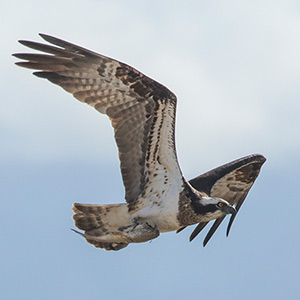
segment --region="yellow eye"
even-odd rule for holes
[[[224,205],[224,203],[220,202],[218,203],[218,207],[222,208]]]

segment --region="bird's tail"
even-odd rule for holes
[[[73,210],[75,214],[73,217],[76,227],[86,232],[82,233],[75,231],[85,237],[87,241],[97,247],[103,248],[107,250],[120,250],[128,245],[122,238],[118,229],[125,226],[129,226],[131,222],[130,216],[128,212],[128,208],[126,203],[121,204],[103,205],[94,205],[74,203]]]

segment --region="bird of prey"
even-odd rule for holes
[[[176,97],[169,89],[126,64],[49,35],[39,34],[48,44],[20,40],[19,43],[42,53],[31,53],[13,54],[24,61],[15,63],[19,66],[37,70],[34,75],[41,78],[45,78],[72,94],[76,99],[93,107],[99,112],[108,116],[114,129],[115,138],[119,152],[120,165],[125,191],[126,203],[103,205],[95,205],[75,203],[73,207],[75,226],[84,232],[75,231],[80,234],[90,243],[96,247],[108,250],[119,250],[131,243],[145,242],[157,238],[161,232],[180,231],[187,226],[198,224],[191,236],[191,241],[211,220],[215,220],[204,241],[205,245],[228,213],[231,214],[227,234],[235,217],[266,159],[261,155],[257,154],[244,157],[212,170],[189,181],[184,178],[178,163],[175,146],[175,133]]]

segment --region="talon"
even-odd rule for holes
[[[154,223],[154,227],[151,223],[146,222],[145,224],[152,229],[155,230],[157,229],[157,227]]]
[[[129,242],[133,242],[137,243],[147,241],[155,238],[159,236],[159,232],[156,225],[148,222],[139,223],[138,224],[137,219],[133,219],[131,224],[132,225],[119,227],[118,230]]]

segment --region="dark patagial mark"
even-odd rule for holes
[[[166,102],[168,98],[168,100],[176,101],[176,97],[166,87],[155,81],[145,76],[136,70],[126,64],[120,63],[120,67],[117,67],[115,76],[120,80],[126,85],[130,86],[136,93],[142,97],[151,98],[155,101],[160,100]]]

